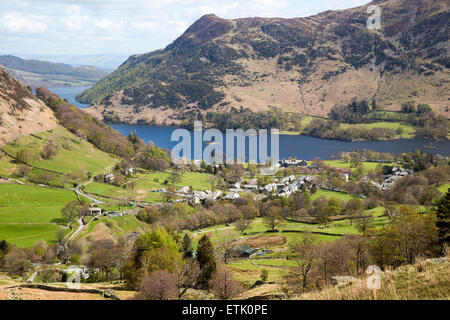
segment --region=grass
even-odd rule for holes
[[[163,202],[162,194],[154,192],[155,191],[162,188],[167,188],[171,186],[163,183],[171,174],[167,172],[158,172],[156,173],[145,173],[136,175],[135,185],[134,190],[126,189],[103,183],[90,183],[84,188],[86,192],[94,193],[118,199],[128,197],[130,198],[153,203],[158,202]],[[178,189],[185,186],[191,186],[196,190],[205,190],[210,189],[211,186],[209,182],[210,174],[193,172],[187,172],[181,176],[181,180],[174,185]]]
[[[108,217],[103,217],[96,221],[92,221],[85,230],[76,236],[76,239],[86,238],[95,231],[97,225],[101,224],[99,223],[105,224],[109,231],[114,237],[119,238],[131,232],[148,229],[149,227],[147,224],[138,220],[135,215],[126,215],[124,216],[116,217],[112,218]]]
[[[44,224],[40,225],[34,224],[6,224],[0,223],[0,239],[4,239],[8,242],[16,245],[22,247],[31,247],[35,242],[39,240],[43,240],[50,244],[56,244],[56,232],[62,227],[54,224]]]
[[[329,288],[320,292],[309,293],[301,296],[300,299],[315,300],[446,300],[450,299],[450,262],[438,264],[434,264],[424,261],[423,268],[419,268],[418,264],[403,266],[395,270],[381,273],[381,288],[377,290],[368,289],[366,284],[367,279],[361,279],[356,283],[343,287]]]
[[[35,135],[45,140],[28,135],[18,138],[14,143],[10,143],[2,148],[14,156],[15,156],[19,150],[26,149],[31,156],[29,163],[37,167],[51,170],[67,174],[70,174],[77,170],[83,169],[86,172],[90,172],[94,175],[100,174],[112,168],[117,161],[117,159],[102,151],[86,141],[78,138],[63,127],[57,127],[51,132],[44,131]],[[41,159],[40,152],[48,139],[57,140],[61,146],[55,157],[48,160]]]
[[[57,190],[46,188],[12,184],[0,184],[0,239],[4,239],[19,246],[30,246],[37,240],[42,239],[53,244],[56,240],[56,232],[61,226],[57,224],[60,222],[60,212],[67,202],[77,199],[75,193],[71,191]]]
[[[348,201],[357,197],[344,193],[319,189],[321,190],[319,190],[311,196],[311,200],[314,200],[322,196],[328,199],[334,197],[335,197],[342,200],[347,202]]]
[[[165,186],[164,182],[171,174],[167,172],[163,172],[151,173],[146,174],[139,174],[137,177],[140,179],[136,181],[136,187],[140,189],[142,188],[150,191],[153,190],[170,187],[170,184]],[[186,186],[192,186],[196,190],[207,190],[211,188],[211,183],[210,185],[209,179],[212,175],[206,173],[190,172],[186,172],[181,176],[181,180],[174,185],[178,188]]]
[[[396,135],[395,139],[396,138],[405,138],[409,139],[415,137],[415,130],[413,126],[411,125],[399,122],[385,122],[381,121],[381,122],[370,123],[360,124],[340,124],[340,128],[346,129],[351,128],[362,128],[366,129],[379,128],[390,129],[397,130],[398,128],[402,128],[403,132],[401,135]]]
[[[136,198],[137,194],[131,190],[104,183],[91,182],[84,189],[86,192],[99,194],[102,195],[109,197],[120,199],[125,197]]]
[[[336,168],[350,169],[352,170],[355,168],[351,168],[351,164],[342,160],[326,160],[325,163],[330,166]],[[384,164],[373,162],[362,162],[363,168],[364,166],[363,174],[367,174],[369,169],[370,170],[375,170],[378,165],[388,165],[392,166],[396,164],[394,163],[388,163]]]
[[[446,183],[448,184],[441,185],[438,189],[441,193],[445,195],[448,191],[450,187],[450,183]]]

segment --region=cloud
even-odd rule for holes
[[[8,12],[1,15],[0,19],[0,23],[2,27],[6,30],[10,32],[17,33],[25,33],[36,34],[45,32],[47,30],[49,19],[48,17],[28,14],[24,14],[20,12]]]
[[[43,53],[64,54],[83,53],[87,54],[104,53],[133,54],[147,52],[164,47],[185,31],[189,26],[203,15],[209,13],[214,13],[220,17],[228,19],[259,16],[266,17],[282,17],[286,18],[310,15],[321,11],[362,5],[370,0],[317,0],[313,1],[299,0],[104,0],[19,0],[0,0],[1,5],[0,18],[0,53]]]

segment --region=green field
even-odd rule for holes
[[[29,163],[37,167],[51,170],[67,174],[70,174],[77,170],[83,169],[86,172],[90,172],[94,175],[100,174],[106,172],[114,166],[117,160],[110,155],[100,150],[86,141],[78,138],[63,127],[57,127],[51,132],[44,131],[35,135],[47,140],[44,140],[28,135],[18,138],[15,143],[11,143],[3,147],[3,149],[14,156],[16,155],[18,151],[24,149],[28,150],[30,157]],[[41,159],[40,152],[48,139],[56,141],[60,144],[60,148],[56,156],[48,160]]]
[[[56,232],[61,226],[57,224],[60,220],[60,212],[67,202],[77,199],[75,193],[71,191],[57,190],[47,188],[12,184],[0,184],[0,239],[4,239],[20,246],[30,246],[39,239],[43,239],[50,243],[56,242]]]
[[[347,194],[348,193],[336,192],[327,190],[323,190],[321,189],[319,190],[311,196],[311,200],[314,200],[322,196],[328,199],[332,197],[335,197],[342,200],[346,201],[346,202],[350,200],[351,199],[356,198],[355,196]]]
[[[340,124],[340,128],[346,129],[351,128],[362,128],[366,129],[379,128],[390,129],[397,130],[398,128],[402,128],[403,132],[401,135],[397,135],[396,138],[414,138],[415,136],[415,130],[413,126],[411,125],[399,122],[374,122],[376,123],[354,124]]]
[[[354,168],[351,168],[351,166],[350,162],[348,162],[341,160],[326,160],[325,163],[330,166],[336,168],[340,168],[354,170]],[[362,166],[364,167],[363,174],[367,174],[368,170],[375,170],[378,165],[385,166],[383,165],[388,165],[392,166],[396,164],[394,163],[386,163],[368,162],[361,162]]]

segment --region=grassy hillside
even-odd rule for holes
[[[58,190],[41,187],[12,184],[0,184],[0,239],[4,239],[11,243],[24,247],[31,246],[38,240],[42,239],[53,244],[56,240],[56,231],[61,228],[60,221],[60,212],[67,202],[76,200],[76,196],[74,192],[70,191]]]
[[[430,300],[441,299],[446,300],[450,299],[450,262],[435,264],[429,261],[421,261],[414,265],[407,265],[391,271],[386,271],[381,274],[381,290],[368,290],[366,284],[367,279],[360,279],[357,283],[344,287],[332,288],[316,293],[311,293],[301,296],[300,299],[313,300]]]
[[[33,136],[29,135],[21,137],[3,147],[3,149],[14,156],[21,150],[27,150],[30,155],[30,159],[28,163],[37,167],[56,171],[67,174],[70,174],[77,170],[81,169],[96,175],[107,171],[113,167],[118,160],[110,155],[100,150],[86,141],[77,137],[73,134],[63,127],[60,126],[50,132],[42,132]],[[53,158],[46,160],[41,158],[40,154],[45,144],[50,140],[55,141],[60,145],[59,151]]]

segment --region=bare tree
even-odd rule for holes
[[[221,299],[226,300],[230,299],[240,293],[242,289],[240,283],[232,278],[232,273],[226,268],[220,268],[217,272],[213,277],[210,282],[210,287],[212,291],[215,295]]]
[[[373,227],[374,223],[374,218],[372,214],[362,214],[358,216],[356,221],[355,226],[358,231],[364,235],[369,228]]]
[[[177,280],[175,276],[171,273],[165,270],[158,270],[153,272],[150,276],[146,275],[143,280],[141,286],[140,291],[136,298],[140,300],[168,300],[174,298],[178,296],[178,291]]]
[[[251,221],[247,219],[241,218],[236,223],[236,227],[235,225],[236,230],[237,230],[242,234],[248,229],[251,223]]]
[[[21,177],[25,177],[30,171],[32,169],[26,165],[20,165],[17,169],[17,175]]]
[[[291,251],[296,254],[295,258],[297,263],[298,269],[302,277],[302,284],[304,290],[307,286],[308,274],[314,265],[317,261],[317,257],[314,251],[314,247],[315,239],[310,233],[306,233],[295,239],[291,246]]]
[[[189,288],[195,288],[199,285],[201,272],[200,266],[197,260],[193,258],[188,258],[182,268],[178,277],[178,287],[179,291],[178,298],[181,298]]]

